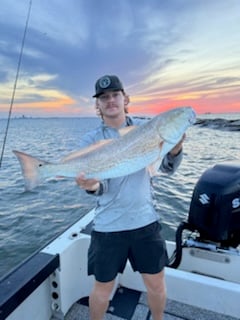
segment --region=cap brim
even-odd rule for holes
[[[99,93],[92,96],[94,98],[96,98],[103,94],[104,92],[100,93]]]
[[[122,91],[124,94],[124,89],[118,88],[114,89],[110,88],[105,90],[104,91],[99,93],[92,96],[93,98],[97,98],[98,97],[104,93],[110,91]]]

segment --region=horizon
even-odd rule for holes
[[[160,2],[156,0],[142,0],[140,7],[138,0],[115,2],[108,0],[91,0],[87,2],[70,0],[67,4],[45,0],[40,1],[32,0],[32,3],[12,112],[12,118],[22,116],[38,118],[61,117],[94,117],[95,113],[93,94],[96,80],[106,74],[115,74],[119,76],[130,99],[129,111],[130,115],[151,116],[167,110],[185,105],[191,105],[198,115],[210,113],[223,114],[240,112],[240,54],[239,50],[240,36],[238,29],[240,18],[240,2],[236,0],[217,0],[205,1],[171,0],[167,2]],[[31,1],[25,0],[13,4],[8,0],[2,0],[0,16],[1,37],[0,48],[0,97],[0,118],[7,118],[12,98],[24,29]]]
[[[81,114],[83,115],[65,115],[51,116],[47,115],[43,116],[37,116],[19,115],[11,116],[10,121],[13,120],[32,119],[70,119],[87,118],[91,118],[100,119],[101,121],[101,117],[95,114],[85,115]],[[205,116],[222,116],[227,115],[229,116],[234,115],[238,116],[239,114],[239,120],[240,118],[240,111],[238,112],[223,112],[213,113],[209,112],[198,114],[200,113],[196,113],[197,118],[198,117]],[[136,117],[143,117],[150,118],[155,116],[158,114],[134,114],[128,113],[129,116]],[[0,120],[8,120],[8,117],[1,117],[0,115]]]

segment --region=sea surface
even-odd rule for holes
[[[24,184],[19,163],[12,151],[13,149],[20,150],[49,161],[56,161],[73,150],[78,149],[78,145],[82,135],[88,130],[94,127],[101,121],[97,118],[21,118],[11,120],[0,174],[0,277],[6,273],[31,254],[46,244],[91,209],[95,204],[95,198],[80,190],[73,179],[52,179],[31,192],[24,191]],[[163,234],[166,239],[173,240],[175,236],[175,231],[180,222],[187,219],[192,193],[195,185],[204,171],[219,163],[233,161],[240,165],[240,114],[199,115],[196,124],[187,131],[187,136],[184,146],[184,156],[181,165],[175,174],[171,176],[162,174],[154,180],[153,200],[163,226]],[[7,119],[0,119],[0,150],[3,142],[6,127]]]

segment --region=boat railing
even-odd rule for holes
[[[42,252],[37,252],[23,262],[1,279],[0,280],[0,320],[6,319],[6,317],[10,314],[26,299],[59,267],[60,263],[58,254],[54,255]]]

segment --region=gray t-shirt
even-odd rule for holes
[[[102,232],[108,232],[130,230],[142,227],[160,219],[153,206],[152,200],[151,183],[151,179],[147,169],[143,169],[134,173],[124,177],[109,179],[102,181],[102,194],[97,197],[97,204],[95,209],[94,230]],[[106,139],[116,139],[120,136],[117,129],[109,127],[102,123],[99,127],[85,134],[81,139],[80,146],[82,148],[101,140]],[[169,154],[165,156],[160,166],[160,170],[166,173],[173,173],[180,164],[182,157],[182,152],[174,158]],[[140,125],[147,121],[144,119],[128,117],[127,116],[125,126],[134,125]]]

